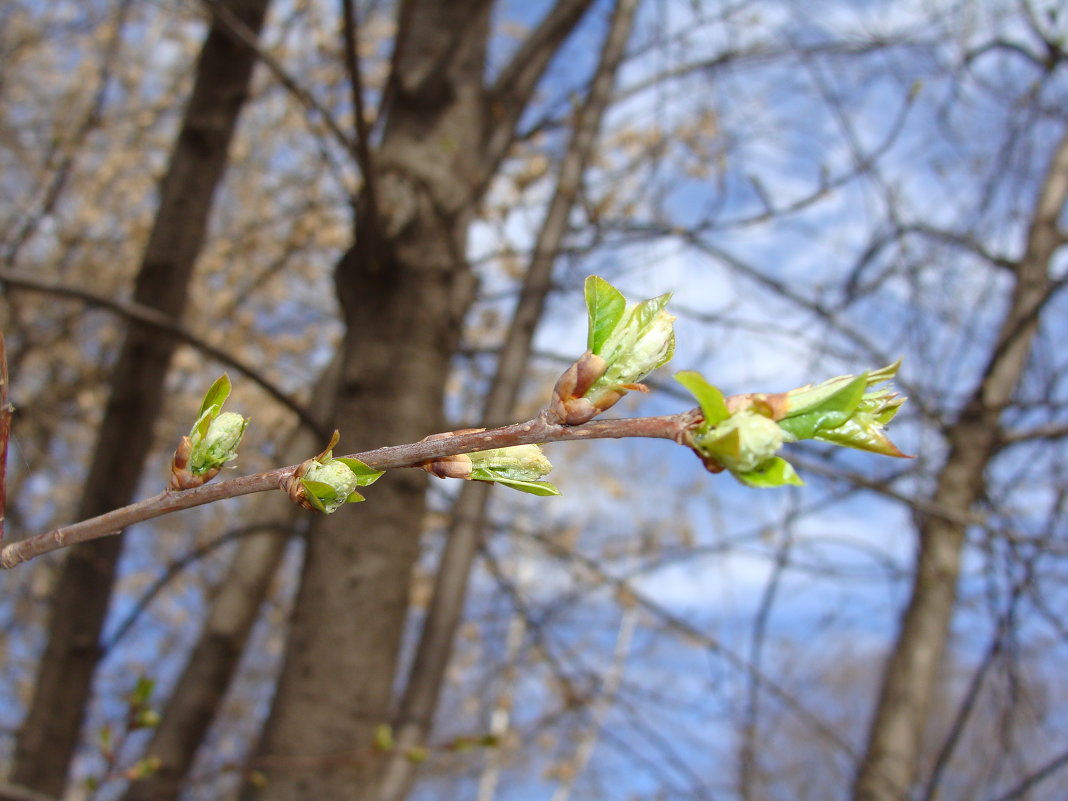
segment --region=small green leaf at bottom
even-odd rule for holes
[[[515,490],[542,497],[557,496],[561,494],[558,488],[549,481],[524,480],[505,477],[489,469],[483,468],[475,468],[470,475],[469,479],[497,483]]]
[[[732,473],[740,482],[754,488],[773,488],[788,485],[804,485],[803,480],[799,477],[790,463],[780,457],[775,457],[754,470]]]

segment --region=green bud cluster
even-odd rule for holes
[[[373,469],[358,459],[346,457],[332,457],[332,450],[340,438],[339,432],[335,430],[327,448],[315,457],[304,462],[291,474],[282,479],[279,486],[287,492],[291,500],[304,508],[330,514],[346,503],[360,502],[366,499],[357,491],[358,487],[367,486],[375,482],[384,473]]]
[[[190,435],[192,446],[192,453],[190,459],[190,468],[195,476],[222,465],[237,457],[237,447],[241,440],[249,421],[239,414],[232,412],[225,412],[212,419],[203,435],[196,425]]]
[[[552,465],[536,443],[484,451],[469,454],[471,465],[470,479],[475,480],[495,482],[514,489],[536,495],[560,495],[559,490],[552,483],[539,480],[552,470]]]
[[[906,400],[889,389],[869,389],[890,380],[895,375],[899,362],[884,368],[857,376],[848,375],[783,393],[736,396],[728,400],[698,373],[690,371],[679,372],[675,377],[696,397],[701,409],[701,419],[687,431],[686,441],[712,473],[727,470],[746,485],[757,487],[769,487],[802,483],[792,467],[777,454],[784,444],[804,439],[813,439],[897,457],[905,456],[889,439],[884,429]]]
[[[559,422],[569,425],[584,423],[614,405],[629,390],[648,391],[640,381],[672,358],[675,347],[673,323],[676,318],[665,311],[670,293],[629,306],[624,296],[608,282],[595,275],[586,279],[585,294],[588,316],[587,351],[562,374],[556,385],[550,410]]]
[[[225,463],[236,458],[238,446],[249,421],[237,413],[220,411],[230,393],[231,386],[228,376],[224,374],[209,389],[202,403],[199,415],[188,436],[182,438],[172,460],[170,485],[172,489],[183,490],[203,485],[219,473]]]

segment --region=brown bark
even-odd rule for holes
[[[531,350],[533,338],[551,283],[553,263],[568,229],[568,222],[611,92],[630,33],[638,0],[619,0],[587,99],[576,115],[574,131],[560,169],[556,189],[548,209],[524,281],[517,308],[499,356],[497,370],[483,408],[482,419],[491,424],[508,419],[514,408]],[[408,796],[418,765],[404,754],[424,743],[431,729],[455,635],[460,622],[473,561],[482,536],[490,488],[474,481],[463,486],[452,511],[452,522],[409,677],[395,717],[396,752],[390,758],[379,795],[380,801],[399,801]]]
[[[853,794],[854,801],[905,801],[915,777],[928,707],[936,689],[938,668],[948,637],[966,533],[965,527],[946,516],[926,515],[921,524],[916,569],[909,604],[887,666],[866,752],[862,759]],[[966,514],[984,492],[984,472],[995,454],[1000,434],[999,419],[1021,381],[1042,310],[1054,288],[1048,275],[1053,255],[1063,240],[1056,224],[1068,197],[1068,131],[1054,153],[1038,197],[1023,256],[1015,267],[1015,282],[1010,305],[980,383],[948,432],[949,452],[933,497],[934,506]]]
[[[451,3],[413,2],[401,9],[407,25],[399,32],[393,100],[381,148],[374,154],[376,215],[372,220],[366,197],[360,199],[355,246],[337,263],[336,278],[347,329],[335,424],[344,433],[338,452],[415,439],[439,429],[445,381],[474,283],[463,256],[464,238],[473,208],[470,158],[462,143],[473,142],[481,126],[480,94],[490,7],[484,0]],[[246,796],[266,799],[367,798],[374,781],[372,737],[376,726],[387,721],[395,664],[406,613],[411,569],[418,555],[426,477],[412,470],[385,475],[362,508],[321,519],[309,537],[282,675],[254,767],[266,777],[262,788],[246,787]]]
[[[208,36],[198,61],[196,81],[161,189],[160,204],[135,287],[134,299],[177,320],[184,309],[189,279],[204,236],[212,198],[226,167],[228,147],[247,92],[253,64],[250,54],[214,27]],[[106,616],[122,539],[109,538],[75,547],[65,561],[52,602],[47,644],[38,669],[33,698],[17,739],[12,777],[14,783],[55,796],[61,795],[85,713],[93,674],[100,655],[99,637]],[[79,518],[91,517],[130,502],[152,441],[152,428],[162,406],[163,385],[174,342],[138,325],[130,325],[112,379],[112,387],[79,510]],[[230,4],[254,31],[261,27],[268,0],[231,0]]]
[[[498,105],[482,84],[492,2],[483,0],[440,3],[433,0],[408,0],[398,10],[399,29],[386,102],[382,142],[372,156],[374,203],[364,194],[357,205],[356,244],[338,263],[336,279],[347,328],[344,364],[335,421],[343,433],[342,451],[408,441],[439,429],[445,382],[475,285],[464,255],[467,229],[479,199],[506,148],[487,161],[485,141],[511,142],[515,124],[548,60],[589,2],[563,1],[545,17],[552,30],[543,52],[531,53],[525,70],[510,70],[509,107]],[[381,767],[373,746],[374,728],[388,721],[398,651],[407,611],[411,572],[419,551],[426,478],[414,472],[385,475],[358,510],[324,518],[309,539],[282,676],[254,767],[266,777],[261,787],[246,786],[246,799],[374,798]]]

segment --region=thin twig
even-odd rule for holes
[[[595,421],[577,426],[566,426],[551,422],[545,413],[526,422],[494,429],[456,434],[404,445],[386,447],[349,455],[376,470],[419,466],[424,462],[446,456],[525,444],[540,444],[560,441],[634,437],[662,438],[680,442],[686,430],[700,414],[696,409],[676,415]],[[0,549],[0,568],[7,569],[37,556],[75,544],[118,533],[130,525],[186,509],[229,498],[277,489],[281,481],[291,475],[300,465],[292,465],[182,491],[166,490],[154,496],[90,519],[28,537]]]
[[[0,332],[0,545],[4,538],[4,525],[6,505],[6,477],[7,451],[13,407],[8,402],[8,376],[5,344],[3,334]]]
[[[630,582],[607,571],[599,561],[578,551],[564,546],[541,534],[531,531],[524,534],[550,554],[563,561],[574,561],[590,572],[601,583],[624,595],[634,603],[655,617],[670,630],[700,644],[751,679],[759,681],[765,692],[781,703],[816,734],[820,736],[842,756],[849,760],[855,760],[857,756],[852,745],[827,722],[809,708],[782,685],[763,673],[746,659],[727,647],[717,638],[676,614],[645,594]]]
[[[367,229],[373,232],[377,230],[378,204],[369,138],[369,131],[365,116],[365,108],[363,94],[364,89],[358,49],[358,17],[352,0],[341,0],[343,15],[343,39],[346,67],[348,74],[352,99],[356,138],[352,153],[360,167],[372,223]]]
[[[258,38],[238,16],[216,0],[202,0],[214,18],[218,20],[246,47],[253,52],[279,82],[291,95],[308,108],[317,112],[330,132],[343,147],[350,152],[355,149],[355,143],[342,129],[333,115],[310,91],[300,84],[292,74],[258,42]]]
[[[0,282],[25,290],[50,294],[60,297],[71,298],[90,305],[106,309],[128,320],[135,321],[189,345],[208,357],[248,377],[268,393],[273,398],[298,416],[302,424],[322,438],[326,438],[327,434],[316,422],[304,407],[258,371],[230,354],[223,348],[213,345],[185,328],[169,316],[150,306],[134,301],[119,300],[93,291],[30,275],[0,267]]]

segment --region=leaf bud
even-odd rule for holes
[[[360,460],[349,457],[332,457],[332,450],[339,440],[339,432],[335,430],[326,449],[317,456],[307,460],[290,473],[280,479],[279,486],[293,502],[307,509],[328,514],[332,513],[346,503],[358,502],[366,500],[355,488],[373,484],[384,473],[371,468]]]
[[[723,467],[734,473],[743,473],[756,470],[775,456],[784,443],[784,433],[775,421],[748,409],[736,413],[704,432],[695,434],[692,439],[693,444],[703,456],[710,457]]]
[[[202,403],[200,413],[188,436],[182,437],[172,459],[170,486],[177,491],[204,485],[219,473],[224,464],[237,457],[237,448],[249,421],[240,415],[232,412],[221,413],[221,408],[230,393],[231,387],[228,377],[224,373],[208,390]]]
[[[469,454],[472,471],[487,471],[504,478],[517,481],[535,481],[550,473],[553,466],[537,444],[522,445],[477,452]]]
[[[675,317],[663,310],[671,295],[666,294],[628,307],[624,296],[606,281],[591,275],[586,281],[585,292],[588,314],[588,350],[558,379],[550,407],[551,414],[561,424],[574,425],[586,422],[615,404],[628,390],[647,391],[640,381],[671,358],[675,347],[673,324]]]

